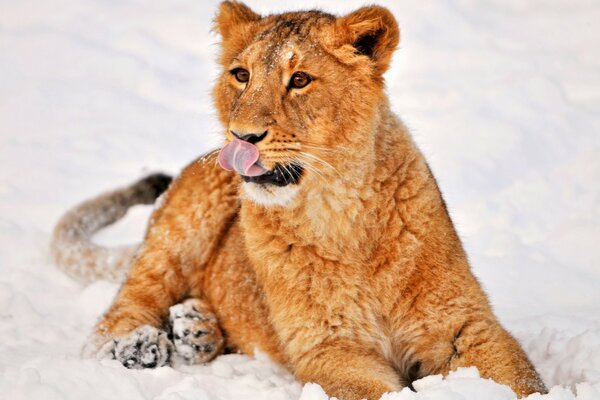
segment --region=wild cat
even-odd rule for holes
[[[54,251],[58,263],[83,280],[104,276],[126,279],[115,301],[99,322],[87,348],[87,354],[116,358],[129,368],[157,367],[177,360],[188,363],[205,362],[226,349],[252,354],[257,348],[287,367],[302,382],[318,382],[330,395],[342,399],[378,399],[383,393],[399,390],[415,379],[430,374],[445,373],[462,366],[476,366],[482,375],[510,386],[520,396],[546,389],[521,347],[500,325],[473,274],[432,173],[401,121],[391,112],[384,89],[384,73],[399,42],[399,28],[393,16],[385,7],[369,6],[339,17],[316,10],[261,16],[240,2],[224,1],[215,20],[221,36],[220,75],[214,89],[214,102],[225,131],[226,146],[192,163],[172,182],[152,217],[142,248],[112,253],[91,243],[90,234],[121,217],[132,204],[151,201],[169,185],[168,177],[154,176],[86,203],[65,216],[55,231]]]

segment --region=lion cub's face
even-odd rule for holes
[[[382,74],[387,68],[391,54],[398,42],[398,30],[394,19],[387,10],[377,7],[363,8],[345,17],[339,18],[317,11],[291,13],[262,17],[240,3],[224,2],[216,19],[217,26],[223,38],[221,62],[223,70],[214,90],[215,102],[226,131],[227,144],[220,154],[221,165],[242,175],[246,195],[257,202],[267,205],[285,205],[292,201],[299,191],[326,186],[329,177],[355,173],[367,159],[374,145],[373,124],[383,93]]]

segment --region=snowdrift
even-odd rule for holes
[[[62,212],[79,201],[157,170],[175,173],[198,155],[220,145],[220,128],[213,111],[209,94],[215,75],[216,39],[209,32],[217,1],[123,1],[31,0],[27,2],[4,1],[0,7],[0,337],[0,399],[135,399],[180,400],[226,399],[327,400],[318,384],[300,385],[290,374],[262,356],[226,355],[203,367],[130,371],[115,362],[83,360],[78,355],[89,330],[113,298],[118,286],[100,281],[83,288],[59,272],[49,260],[48,243],[52,227]],[[516,0],[406,1],[379,0],[399,17],[403,41],[386,79],[392,105],[407,123],[435,172],[476,274],[488,292],[501,321],[520,341],[552,391],[547,395],[531,395],[529,400],[600,400],[600,107],[600,5],[595,0],[530,2]],[[508,388],[482,378],[472,369],[462,369],[447,377],[431,376],[414,383],[416,390],[385,395],[384,400],[506,400],[516,398]],[[138,206],[122,222],[99,235],[97,241],[108,245],[140,242],[150,209]],[[329,2],[294,1],[295,8],[319,6],[332,12],[345,12],[364,4],[360,1]],[[291,7],[276,1],[256,0],[249,3],[260,12],[283,11]]]

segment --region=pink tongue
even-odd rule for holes
[[[269,171],[257,164],[256,163],[259,157],[259,149],[251,143],[234,138],[231,142],[222,148],[219,154],[218,160],[221,167],[232,172],[234,170],[241,175],[250,176],[259,176]]]

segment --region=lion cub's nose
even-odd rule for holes
[[[238,133],[231,130],[230,132],[236,137],[241,140],[248,142],[252,144],[255,144],[261,141],[266,137],[267,133],[267,130],[262,133]]]

